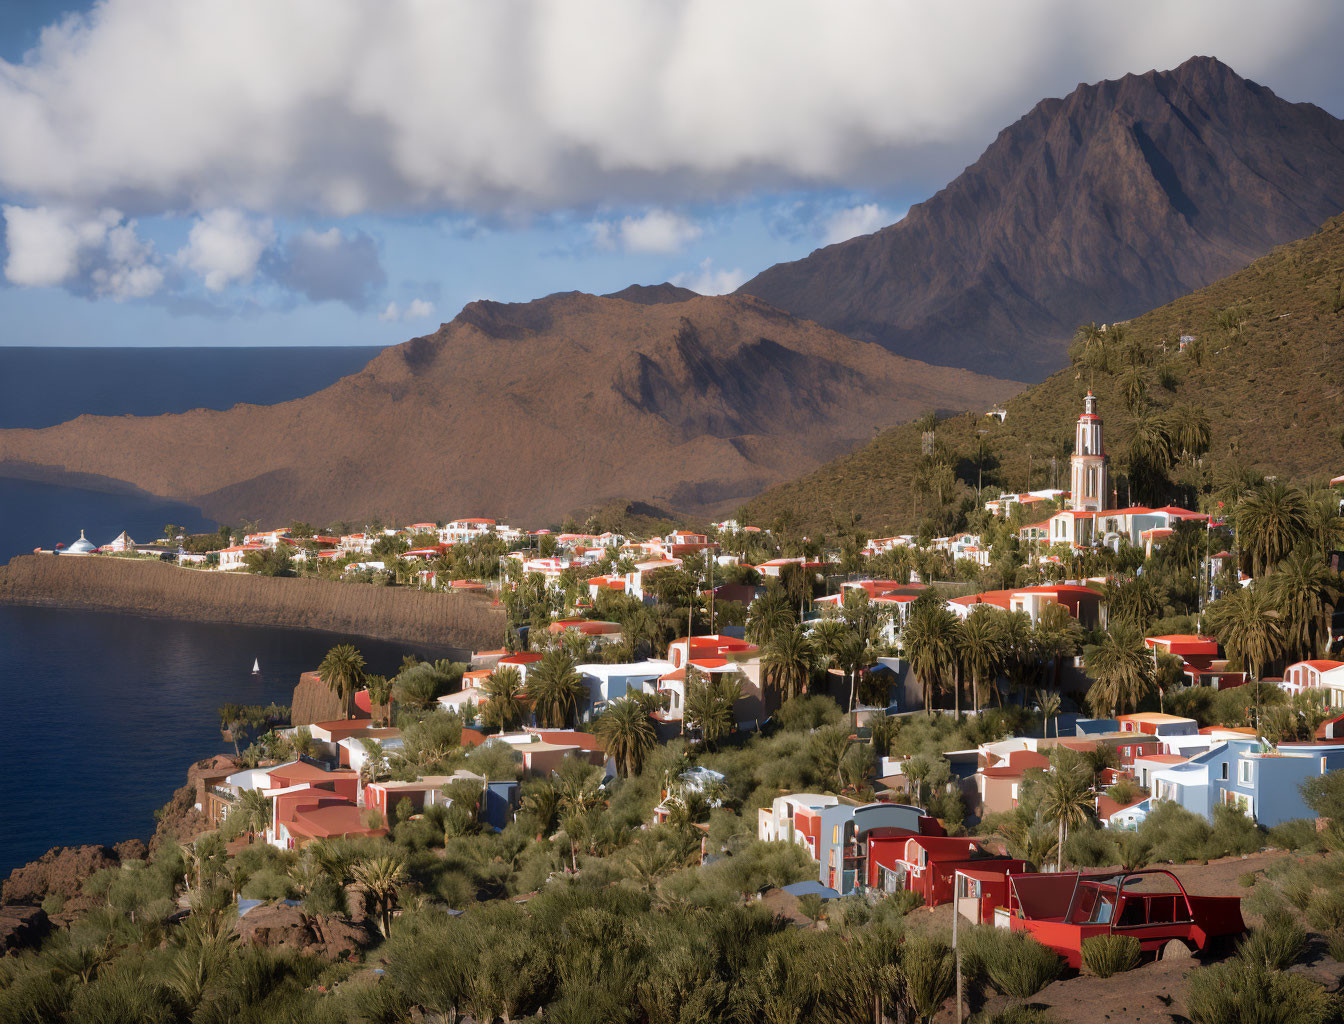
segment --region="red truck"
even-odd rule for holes
[[[1178,938],[1193,949],[1202,950],[1218,939],[1239,935],[1246,930],[1240,908],[1240,897],[1191,896],[1173,873],[1159,868],[1122,873],[1028,873],[1008,874],[1008,905],[995,910],[995,923],[1028,932],[1033,938],[1065,957],[1071,967],[1079,968],[1082,940],[1098,935],[1119,934],[1137,937],[1144,952],[1158,952],[1167,942]]]

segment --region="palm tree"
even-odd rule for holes
[[[1233,593],[1214,602],[1209,608],[1209,619],[1215,634],[1229,654],[1239,658],[1250,673],[1252,680],[1258,683],[1264,665],[1278,657],[1284,646],[1284,629],[1280,613],[1274,608],[1267,589],[1257,585],[1239,588]]]
[[[914,609],[901,635],[901,643],[905,656],[923,689],[926,712],[931,715],[934,686],[957,660],[956,645],[958,633],[956,616],[939,603],[930,602]]]
[[[981,695],[983,684],[992,681],[1004,656],[1004,644],[1002,622],[995,609],[986,604],[973,609],[966,619],[958,624],[956,642],[960,656],[971,676],[973,708],[978,711],[981,705]]]
[[[829,666],[834,665],[835,659],[846,637],[851,631],[847,623],[837,617],[827,617],[813,623],[809,635],[819,659]]]
[[[1117,708],[1134,708],[1153,685],[1151,658],[1145,646],[1142,631],[1126,619],[1114,625],[1097,645],[1086,647],[1084,654],[1086,670],[1094,681],[1088,692],[1087,701],[1094,714],[1113,714]]]
[[[540,725],[553,728],[565,728],[576,719],[580,708],[588,702],[589,688],[576,668],[575,660],[563,650],[557,649],[549,652],[530,669],[527,682],[527,693]]]
[[[1074,658],[1082,647],[1084,636],[1082,628],[1065,606],[1055,603],[1046,606],[1032,629],[1033,643],[1036,654],[1049,662],[1051,684],[1058,684],[1060,664],[1063,660]]]
[[[1144,501],[1159,502],[1169,486],[1167,475],[1172,466],[1175,442],[1165,419],[1150,413],[1141,413],[1135,418],[1128,446],[1127,457],[1129,468],[1130,485],[1134,492],[1132,496]]]
[[[609,703],[606,709],[596,721],[594,731],[605,740],[607,752],[615,761],[619,772],[626,777],[639,775],[645,760],[657,743],[657,733],[644,704],[628,696]]]
[[[238,802],[229,812],[230,820],[236,817],[240,830],[247,833],[249,837],[264,833],[272,823],[272,800],[259,790],[244,790],[240,795]]]
[[[398,855],[386,855],[358,862],[351,867],[352,881],[363,890],[367,898],[373,902],[375,910],[375,920],[381,934],[386,938],[389,934],[392,916],[392,908],[396,900],[397,889],[409,879],[403,863]]]
[[[366,677],[366,688],[368,692],[371,706],[380,722],[385,724],[389,719],[392,682],[386,676],[371,674]]]
[[[1148,386],[1146,373],[1142,368],[1136,366],[1128,370],[1120,379],[1120,390],[1122,399],[1127,410],[1132,414],[1138,412],[1145,402]]]
[[[353,701],[355,693],[363,688],[365,676],[365,659],[353,645],[341,644],[329,650],[318,667],[318,678],[335,693],[342,702],[346,718],[353,717]]]
[[[1282,617],[1286,643],[1300,659],[1309,659],[1328,651],[1330,643],[1330,625],[1334,609],[1340,598],[1340,574],[1331,571],[1321,558],[1305,544],[1300,544],[1266,581],[1270,597]]]
[[[520,670],[513,666],[498,667],[487,676],[481,687],[486,699],[482,706],[482,718],[487,724],[497,726],[502,732],[519,727],[528,708],[529,702]]]
[[[871,665],[873,660],[873,652],[863,635],[852,631],[847,631],[834,657],[835,665],[847,674],[850,683],[849,698],[847,710],[854,711],[858,674]]]
[[[1069,829],[1084,824],[1093,808],[1093,802],[1086,766],[1073,750],[1056,748],[1051,771],[1045,773],[1040,813],[1045,821],[1058,823],[1057,870],[1062,871],[1064,843]]]
[[[787,629],[796,621],[788,596],[780,587],[772,585],[750,605],[746,627],[746,637],[750,642],[760,645],[766,644],[774,635]]]
[[[1269,482],[1256,488],[1237,504],[1235,519],[1239,543],[1248,554],[1251,575],[1258,576],[1267,573],[1287,556],[1296,544],[1309,536],[1311,524],[1308,505],[1301,492],[1280,482]]]
[[[790,698],[806,690],[816,661],[816,650],[801,624],[796,624],[780,630],[770,637],[762,648],[761,663],[768,673],[771,684]]]
[[[696,681],[688,680],[684,709],[685,720],[693,728],[698,729],[706,745],[712,749],[718,740],[730,732],[734,723],[734,709],[742,694],[741,687],[736,678],[727,674],[719,674],[710,678],[702,678]]]
[[[1055,735],[1058,739],[1058,717],[1061,711],[1061,699],[1059,695],[1042,690],[1037,690],[1036,695],[1037,707],[1043,718],[1044,723],[1054,719]]]

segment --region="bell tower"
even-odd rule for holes
[[[1075,511],[1101,511],[1107,507],[1108,474],[1107,470],[1108,458],[1104,451],[1101,420],[1097,412],[1097,399],[1090,389],[1084,399],[1084,410],[1077,423],[1074,453],[1071,457],[1071,491],[1070,508]]]

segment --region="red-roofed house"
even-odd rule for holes
[[[1192,680],[1197,680],[1198,673],[1209,670],[1218,654],[1218,645],[1215,639],[1199,635],[1185,634],[1172,634],[1145,638],[1145,643],[1149,648],[1182,658],[1184,663],[1183,670],[1188,674],[1193,673]]]
[[[1314,689],[1325,694],[1328,705],[1333,708],[1344,708],[1344,662],[1331,659],[1318,659],[1293,663],[1285,669],[1283,681],[1278,685],[1292,695]]]
[[[1029,750],[1019,750],[1011,752],[1007,759],[990,767],[981,768],[976,775],[977,789],[981,805],[980,816],[1010,810],[1017,806],[1021,783],[1028,769],[1047,770],[1051,764],[1045,755]]]
[[[953,876],[957,870],[972,867],[1006,872],[1027,870],[1027,862],[986,851],[976,839],[941,836],[870,836],[867,863],[867,886],[890,893],[907,890],[919,893],[924,899],[925,906],[932,907],[951,901],[953,894]]]
[[[314,840],[356,835],[375,836],[388,834],[386,828],[368,826],[360,809],[350,800],[310,786],[303,786],[274,794],[272,798],[272,824],[267,836],[268,842],[281,849],[297,849]]]

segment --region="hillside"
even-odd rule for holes
[[[1065,99],[1047,99],[1001,133],[978,160],[937,194],[886,229],[818,250],[802,260],[775,265],[738,290],[853,337],[879,343],[904,356],[1034,382],[1063,365],[1068,338],[1079,321],[1129,318],[1232,273],[1271,248],[1307,233],[1344,208],[1344,123],[1310,103],[1289,103],[1211,58],[1193,58],[1175,69],[1080,86]]]
[[[362,370],[309,397],[285,403],[154,417],[83,417],[45,430],[0,430],[0,471],[39,477],[63,471],[114,481],[198,505],[213,519],[300,518],[322,523],[379,514],[391,519],[484,515],[522,523],[555,522],[572,510],[620,499],[696,514],[733,507],[759,491],[863,443],[879,428],[913,418],[928,409],[983,409],[1014,392],[1017,386],[957,369],[926,366],[792,317],[749,297],[699,297],[650,305],[566,292],[523,304],[472,303],[438,332],[383,351]]]
[[[1157,413],[1186,402],[1206,411],[1213,437],[1206,464],[1212,477],[1238,465],[1286,478],[1330,476],[1344,471],[1344,216],[1339,215],[1310,236],[1276,249],[1238,273],[1124,324],[1128,342],[1135,342],[1151,364],[1140,372]],[[936,440],[956,455],[961,496],[972,496],[977,472],[970,455],[974,439],[983,435],[998,466],[986,472],[986,490],[1051,487],[1050,456],[1058,457],[1060,487],[1068,488],[1068,457],[1083,393],[1094,380],[1114,474],[1121,474],[1133,422],[1120,395],[1129,367],[1121,365],[1109,373],[1071,366],[1006,402],[1007,421],[972,415],[956,416],[937,426]],[[749,521],[768,523],[783,515],[804,529],[821,530],[849,524],[851,512],[869,534],[912,529],[918,517],[912,479],[921,452],[919,431],[911,425],[884,432],[862,449],[759,496],[746,507]],[[1240,309],[1231,326],[1217,326],[1220,313]],[[1197,336],[1194,346],[1181,353],[1178,338],[1184,334]]]
[[[0,603],[99,609],[181,619],[312,629],[431,645],[475,649],[496,646],[504,630],[504,612],[482,595],[439,593],[308,578],[281,579],[241,573],[224,573],[188,570],[155,561],[109,557],[64,557],[21,555],[0,566]]]

